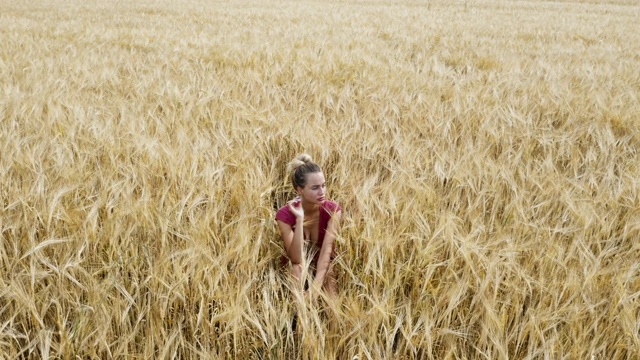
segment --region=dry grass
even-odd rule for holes
[[[179,2],[90,2],[76,0],[48,2],[3,1],[0,6],[0,349],[5,358],[157,358],[520,359],[635,359],[640,357],[640,206],[638,192],[640,185],[640,8],[632,1],[553,2],[497,1]],[[286,162],[304,150],[324,165],[332,197],[346,208],[338,263],[342,290],[338,298],[312,304],[292,294],[277,261],[282,252],[273,211],[290,196],[284,172]],[[298,331],[291,330],[292,314],[298,313]]]

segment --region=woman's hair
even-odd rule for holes
[[[288,164],[287,171],[290,175],[291,182],[295,190],[298,187],[304,187],[306,183],[306,175],[312,173],[322,172],[320,166],[313,162],[311,156],[307,154],[300,154],[293,160]]]

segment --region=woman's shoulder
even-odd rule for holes
[[[332,212],[334,213],[342,210],[341,206],[336,202],[331,200],[325,200],[322,204],[323,208],[330,212]]]
[[[288,203],[287,203],[278,210],[276,214],[276,220],[279,220],[290,225],[294,225],[296,221],[295,216],[291,211],[289,207]]]

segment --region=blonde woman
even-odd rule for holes
[[[288,170],[292,185],[299,196],[290,201],[277,212],[276,217],[293,276],[300,281],[303,267],[303,254],[314,254],[310,264],[310,270],[314,277],[312,288],[317,289],[323,288],[331,297],[337,293],[336,277],[331,265],[335,255],[335,240],[338,232],[342,209],[337,203],[327,199],[326,184],[324,175],[319,165],[313,162],[310,156],[306,154],[301,154],[288,164]],[[313,291],[314,296],[318,291]]]

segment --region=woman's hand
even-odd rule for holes
[[[301,204],[301,199],[298,197],[288,203],[290,211],[296,216],[296,219],[303,219],[304,217],[304,211]]]

